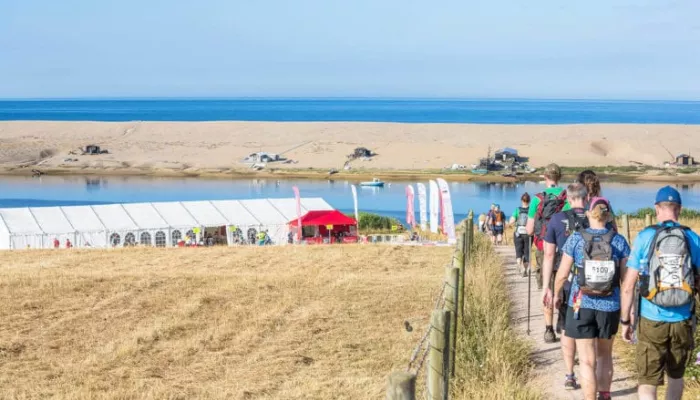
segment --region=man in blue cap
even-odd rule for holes
[[[634,306],[637,310],[637,353],[636,362],[639,378],[638,392],[640,400],[657,399],[657,386],[664,384],[664,375],[668,375],[668,382],[666,399],[681,399],[683,392],[683,378],[686,364],[694,346],[693,338],[695,310],[694,297],[696,288],[700,288],[700,239],[697,234],[678,223],[682,205],[681,196],[674,188],[667,186],[659,190],[656,197],[655,208],[658,224],[645,228],[637,237],[627,264],[628,268],[623,283],[620,321],[623,339],[631,343],[633,339],[633,330],[631,326],[631,316],[635,287],[638,283],[640,302]]]

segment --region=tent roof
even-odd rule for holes
[[[517,155],[518,153],[517,149],[506,147],[496,151],[496,153],[504,153],[508,154]]]
[[[21,208],[10,208],[0,209],[0,231],[6,231],[12,234],[63,234],[75,232],[132,231],[176,228],[180,229],[198,227],[235,225],[248,226],[273,225],[286,225],[289,220],[296,217],[296,201],[292,198],[284,199],[264,199],[149,203],[136,203],[82,206]],[[301,203],[301,212],[305,213],[310,210],[334,210],[331,206],[321,198],[302,198]]]
[[[301,217],[302,226],[339,225],[356,225],[356,219],[347,216],[336,210],[316,210],[314,211],[310,211]],[[294,219],[289,222],[290,225],[294,225],[298,224],[298,219]]]

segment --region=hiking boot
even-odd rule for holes
[[[597,400],[611,400],[611,396],[610,392],[598,392]]]
[[[574,390],[578,389],[578,384],[576,378],[574,374],[568,375],[567,373],[564,388],[565,386],[565,390]]]
[[[556,342],[556,336],[553,330],[554,329],[549,328],[545,330],[544,337],[544,342],[547,343],[552,343]]]
[[[528,277],[528,273],[527,268],[524,268],[522,273],[522,277],[526,278]]]

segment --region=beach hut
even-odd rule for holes
[[[176,246],[180,240],[187,236],[201,238],[205,235],[219,235],[229,245],[251,243],[247,238],[252,231],[254,237],[259,231],[267,231],[274,244],[285,244],[289,230],[288,221],[297,216],[297,204],[294,198],[280,199],[230,200],[208,201],[170,202],[114,204],[87,206],[18,208],[0,209],[0,249],[54,248],[57,240],[60,247],[95,248],[142,246],[167,247]],[[321,198],[307,198],[300,201],[301,212],[306,213],[311,210],[329,211],[334,209]]]
[[[696,163],[695,162],[693,157],[687,154],[679,154],[676,158],[676,165],[681,166],[692,166]]]

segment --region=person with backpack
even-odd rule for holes
[[[561,178],[561,168],[556,164],[550,164],[544,169],[545,190],[534,197],[529,205],[527,228],[528,234],[533,237],[533,242],[536,248],[535,255],[536,263],[535,270],[538,290],[542,290],[543,285],[542,272],[544,241],[547,225],[553,215],[559,212],[570,208],[566,198],[566,191],[562,188],[557,186]]]
[[[565,300],[568,306],[565,323],[565,335],[574,339],[579,356],[581,385],[586,400],[609,400],[613,373],[612,352],[613,344],[620,320],[620,295],[621,277],[625,275],[626,263],[630,253],[630,248],[624,237],[605,227],[610,215],[608,199],[594,197],[586,214],[590,226],[572,233],[566,241],[562,249],[562,257],[555,280],[554,305],[558,308]],[[561,297],[561,292],[571,273],[572,277],[570,292],[567,299]]]
[[[501,210],[499,204],[494,204],[493,210],[488,218],[487,223],[491,232],[491,236],[492,244],[496,245],[500,245],[502,243],[505,223],[506,219],[505,213]]]
[[[658,191],[655,203],[655,212],[658,223],[642,230],[636,238],[623,285],[621,318],[622,336],[625,341],[632,343],[634,331],[632,327],[631,310],[634,302],[635,288],[638,284],[639,303],[635,304],[637,332],[636,364],[639,380],[638,393],[640,400],[657,399],[657,386],[664,384],[664,375],[668,376],[666,399],[681,399],[684,386],[683,378],[686,365],[694,347],[694,331],[695,307],[694,296],[697,292],[700,274],[700,239],[696,233],[678,223],[682,206],[681,195],[673,188],[667,185]]]
[[[544,255],[542,273],[545,282],[549,282],[553,274],[558,270],[563,248],[567,240],[574,232],[578,232],[589,227],[588,221],[585,212],[584,203],[587,192],[585,187],[578,182],[567,186],[567,196],[571,209],[555,214],[551,219],[547,227],[547,231],[544,241]],[[574,373],[575,353],[576,348],[574,339],[565,335],[565,324],[568,306],[564,301],[561,306],[556,309],[558,314],[556,328],[556,333],[562,334],[561,339],[561,347],[563,359],[566,367],[566,373],[564,386],[566,390],[573,390],[578,388],[576,377]],[[557,340],[553,326],[553,286],[548,286],[543,289],[542,298],[544,308],[545,330],[544,339],[548,344]],[[566,280],[559,298],[568,299],[571,281]]]
[[[515,226],[514,237],[514,243],[516,255],[516,261],[523,277],[527,277],[527,272],[529,265],[529,254],[527,254],[529,248],[528,244],[530,237],[527,233],[527,228],[526,228],[528,217],[529,205],[531,199],[529,193],[524,193],[521,197],[521,206],[515,209],[509,221],[510,226]]]
[[[591,170],[584,170],[578,174],[576,181],[582,184],[586,187],[588,194],[585,200],[585,207],[589,207],[591,199],[598,197],[603,197],[600,180],[595,172]],[[611,215],[610,220],[608,223],[608,228],[617,230],[614,210],[611,207],[610,211]]]

